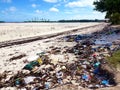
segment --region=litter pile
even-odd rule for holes
[[[70,84],[77,85],[75,86],[80,86],[84,88],[90,88],[92,89],[96,88],[100,88],[112,86],[116,85],[114,78],[114,74],[110,72],[104,67],[107,63],[104,57],[110,55],[111,55],[111,51],[115,50],[115,49],[118,45],[109,44],[99,45],[94,42],[94,40],[90,40],[89,37],[90,36],[73,35],[69,35],[62,38],[59,41],[66,43],[69,42],[74,42],[77,44],[72,47],[69,47],[67,46],[63,48],[56,47],[54,46],[50,47],[49,46],[50,50],[44,52],[38,53],[34,56],[23,62],[27,63],[26,64],[21,71],[17,72],[17,74],[13,76],[11,73],[12,72],[4,72],[4,74],[1,74],[0,77],[0,88],[5,87],[17,87],[18,89],[25,90],[34,90],[47,89],[51,89],[61,85]],[[63,60],[54,60],[49,57],[52,55],[57,56],[55,55],[60,55],[64,57]],[[72,57],[73,55],[75,58],[74,60],[70,60]]]

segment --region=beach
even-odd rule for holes
[[[1,61],[0,66],[0,72],[2,72],[6,70],[10,70],[9,69],[15,72],[17,71],[15,70],[20,70],[24,65],[24,63],[22,61],[26,59],[30,56],[45,50],[48,47],[52,45],[57,45],[57,42],[53,42],[55,41],[53,40],[59,37],[54,37],[54,38],[50,38],[49,40],[49,38],[45,40],[44,39],[39,41],[40,40],[32,42],[18,45],[11,46],[3,48],[0,48],[0,61],[1,59],[0,63]],[[90,33],[89,34],[103,29],[105,27],[100,27],[107,24],[103,24],[99,26],[97,26],[94,28],[89,28],[81,31],[81,30],[76,31],[78,32],[70,33],[73,34],[84,34],[88,33],[86,34]],[[7,60],[9,60],[11,56],[22,54],[22,53],[26,54],[26,57],[25,57],[21,59],[16,62],[16,61],[11,62],[7,62]],[[18,64],[13,65],[12,63],[20,63],[18,67]],[[9,38],[11,41],[12,37],[11,40],[10,38],[10,35],[7,34],[6,36],[9,37],[8,40]],[[47,40],[52,42],[44,43]],[[92,26],[96,25],[96,23],[91,23],[94,25]],[[92,24],[88,25],[90,24],[87,25],[83,27],[89,26]],[[32,32],[34,33],[34,31],[32,31],[29,32],[32,34]],[[48,32],[45,34],[47,35],[49,31],[48,29]],[[64,34],[61,36],[60,37],[65,36]],[[66,30],[67,29],[63,29],[62,31]],[[53,33],[59,32],[57,31]],[[76,25],[75,22],[74,25]],[[72,28],[69,29],[72,30]],[[25,24],[27,25],[26,22]],[[15,39],[16,37],[14,36]],[[12,35],[14,35],[13,33]],[[3,38],[2,40],[4,40]]]
[[[0,48],[0,73],[3,73],[4,71],[8,71],[14,75],[18,73],[18,71],[21,71],[23,67],[27,64],[26,61],[27,60],[28,60],[32,57],[36,56],[36,54],[43,52],[44,52],[46,53],[52,49],[49,47],[56,47],[61,48],[61,52],[63,50],[64,52],[64,47],[72,47],[76,45],[76,43],[74,42],[67,42],[63,40],[65,39],[60,39],[68,35],[83,35],[85,34],[89,36],[96,32],[100,32],[109,24],[103,23],[81,23],[83,24],[77,23],[66,23],[68,24],[60,23],[51,24],[45,23],[41,24],[37,23],[25,23],[24,25],[20,23],[20,25],[18,22],[17,26],[15,23],[10,24],[6,23],[8,24],[0,24],[1,30],[0,28],[1,38],[1,42],[12,40],[22,39],[37,36],[44,36],[44,35],[57,33],[66,32],[64,33],[59,35],[51,38],[47,38],[26,43],[19,44],[11,46],[7,46],[2,48]],[[99,45],[101,45],[105,43],[105,42],[109,42],[111,43],[116,40],[116,36],[118,41],[120,38],[118,34],[118,36],[114,35],[109,36],[111,35],[105,37],[101,35],[99,38],[96,38],[99,41],[95,43]],[[53,55],[56,53],[52,52],[51,53],[47,55],[54,61],[52,62],[57,62],[59,61],[66,62],[64,59],[64,55],[60,54],[56,55]],[[68,54],[69,60],[70,63],[77,59],[75,57],[73,54]],[[95,36],[92,36],[91,40],[93,38],[95,39]],[[4,88],[1,90],[7,90],[10,88],[6,89]],[[103,42],[103,41],[101,42],[101,40],[108,40]],[[13,90],[16,88],[12,88],[9,90]],[[75,29],[77,31],[71,31]],[[79,89],[81,90],[81,86]],[[58,89],[54,89],[52,90],[56,90]],[[65,33],[68,32],[70,33]],[[83,88],[82,90],[84,90]],[[110,39],[111,38],[113,39]]]
[[[0,23],[0,42],[3,41],[13,40],[18,39],[24,38],[37,36],[49,34],[62,32],[79,28],[83,28],[86,27],[101,24],[99,23]]]

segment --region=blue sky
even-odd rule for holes
[[[104,19],[105,15],[105,13],[101,13],[93,10],[94,8],[94,6],[92,4],[94,0],[0,0],[0,20],[5,21],[19,21],[39,19],[43,18],[51,20],[55,20],[68,19]]]

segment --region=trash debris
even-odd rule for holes
[[[116,83],[114,79],[114,74],[109,72],[108,70],[102,67],[103,66],[107,63],[103,63],[106,62],[104,58],[104,53],[108,54],[109,56],[109,52],[114,49],[111,49],[114,43],[105,42],[107,41],[103,40],[98,41],[97,39],[95,40],[91,40],[88,38],[92,36],[82,35],[71,35],[63,37],[64,40],[63,41],[67,43],[68,42],[77,42],[75,43],[77,44],[72,47],[67,47],[67,46],[62,48],[51,46],[48,51],[40,52],[42,53],[37,53],[36,56],[29,57],[27,60],[28,61],[27,63],[20,72],[15,75],[13,75],[10,79],[5,82],[4,82],[7,76],[7,75],[3,77],[4,76],[0,74],[0,88],[5,87],[18,87],[22,90],[37,90],[44,89],[49,90],[47,89],[53,88],[58,85],[71,84],[78,86],[90,88],[92,89],[99,88],[107,87],[116,85]],[[24,53],[23,55],[15,56],[10,59],[11,60],[13,60],[21,58],[25,56]],[[60,58],[58,59],[51,59],[53,58],[50,58],[55,56]],[[74,58],[76,59],[71,60],[72,56],[76,57]],[[99,43],[100,45],[100,46],[98,45]]]
[[[29,64],[25,65],[23,69],[30,70],[32,70],[35,66],[39,66],[39,62],[35,61],[30,62]]]
[[[25,84],[30,84],[28,83],[33,82],[36,77],[30,76],[29,77],[25,77],[24,80]]]

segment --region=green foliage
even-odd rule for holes
[[[120,24],[120,13],[115,13],[111,15],[110,20],[112,23],[113,24]]]
[[[95,6],[95,10],[102,12],[105,12],[106,10],[105,6],[105,2],[104,1],[106,0],[99,0],[101,1],[96,1],[93,3]]]
[[[119,18],[120,16],[120,0],[98,0],[93,3],[95,6],[95,10],[102,12],[106,12],[106,18],[109,18],[112,23],[115,24],[119,24],[119,22],[115,20],[118,20],[116,19],[120,20]]]
[[[116,67],[119,65],[120,65],[120,50],[116,51],[115,53],[113,53],[112,57],[107,57],[108,62],[113,66]]]
[[[82,20],[60,20],[57,22],[105,22],[105,20],[97,20],[99,19],[91,20],[86,19]]]
[[[120,13],[120,0],[98,0],[93,3],[95,6],[95,10],[102,12],[109,12],[111,14],[116,12]]]

